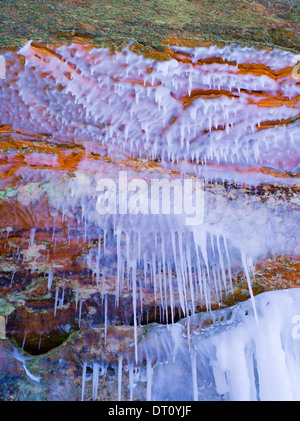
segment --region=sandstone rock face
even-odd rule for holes
[[[260,320],[253,296],[262,292],[299,286],[299,124],[300,86],[294,69],[300,56],[280,49],[265,50],[235,45],[202,47],[170,46],[163,61],[137,53],[135,45],[116,51],[77,42],[70,45],[57,46],[39,42],[29,42],[18,51],[4,54],[9,71],[0,86],[0,150],[0,230],[0,315],[6,318],[5,333],[7,339],[1,341],[3,360],[3,399],[103,399],[151,399],[151,378],[153,366],[160,358],[149,354],[155,343],[159,350],[170,343],[152,331],[156,325],[186,325],[181,337],[185,343],[190,341],[189,318],[202,313],[195,334],[213,323],[206,310],[217,311],[252,297],[253,319]],[[189,364],[194,381],[191,395],[196,399],[198,344]],[[24,380],[24,389],[12,390],[17,377]],[[50,371],[57,367],[55,382]],[[210,399],[217,399],[220,394],[213,392]],[[177,400],[179,391],[168,398]]]

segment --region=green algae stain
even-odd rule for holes
[[[0,200],[5,200],[6,198],[10,198],[15,196],[17,194],[17,190],[13,187],[9,187],[4,190],[1,190],[0,193]]]

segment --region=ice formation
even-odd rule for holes
[[[116,158],[118,149],[134,156],[175,162],[183,160],[233,166],[237,164],[244,168],[268,167],[275,170],[294,171],[298,164],[297,133],[299,129],[297,118],[299,111],[299,86],[291,75],[292,69],[299,59],[297,55],[279,50],[260,52],[253,48],[244,48],[236,46],[200,48],[171,48],[170,53],[174,58],[162,62],[141,56],[126,48],[118,52],[76,44],[54,48],[40,44],[29,42],[17,53],[9,53],[6,58],[11,70],[6,80],[1,87],[1,113],[4,124],[16,130],[50,137],[52,142],[59,141],[84,143],[89,139],[106,145]],[[45,153],[44,157],[48,166],[58,165],[55,157]],[[42,164],[43,155],[39,154],[39,160]],[[34,160],[34,155],[25,159]]]
[[[257,325],[251,301],[249,300],[227,309],[213,311],[209,314],[196,314],[170,325],[156,325],[149,331],[139,349],[139,364],[120,353],[118,364],[115,365],[114,381],[118,383],[118,398],[122,401],[122,372],[128,379],[126,386],[130,391],[130,400],[141,399],[165,401],[227,401],[269,401],[300,400],[299,361],[300,317],[299,313],[300,293],[298,289],[291,290],[266,292],[256,297],[257,316],[259,320],[259,326]],[[98,379],[107,374],[107,364],[100,360],[85,363],[83,367],[83,392],[86,382],[92,382],[93,395],[97,397]],[[88,364],[93,373],[87,379],[85,370]],[[210,323],[203,323],[210,318]]]
[[[168,60],[160,61],[137,54],[127,47],[119,51],[83,45],[79,43],[57,47],[29,41],[19,52],[6,53],[5,58],[10,70],[0,87],[1,136],[17,143],[33,142],[20,158],[16,152],[8,150],[3,164],[7,170],[3,178],[14,177],[15,185],[10,195],[18,202],[32,209],[29,225],[27,259],[35,250],[38,229],[51,231],[51,242],[64,229],[69,245],[75,242],[90,245],[84,263],[105,304],[105,341],[107,329],[107,293],[114,293],[116,308],[124,291],[130,291],[132,297],[135,353],[134,361],[129,361],[130,395],[133,399],[137,365],[145,358],[146,399],[178,399],[177,394],[164,395],[166,388],[161,377],[166,369],[155,370],[160,363],[172,365],[172,371],[179,360],[190,368],[191,391],[182,392],[186,399],[238,399],[299,398],[299,386],[295,377],[296,351],[283,323],[294,311],[294,300],[299,301],[298,292],[273,294],[267,307],[268,294],[253,301],[251,282],[256,261],[271,255],[299,255],[299,210],[295,203],[286,213],[286,200],[269,198],[263,201],[241,190],[231,195],[224,183],[240,184],[254,190],[262,183],[291,187],[298,183],[299,163],[299,119],[300,87],[290,72],[300,56],[280,50],[261,50],[236,46],[195,48],[170,47]],[[184,214],[100,214],[97,210],[97,183],[103,178],[117,181],[120,171],[126,171],[129,180],[165,179],[169,181],[200,178],[206,183],[216,180],[219,187],[204,186],[204,222],[194,226],[186,225]],[[234,308],[231,318],[225,310],[227,322],[198,336],[187,329],[189,347],[181,340],[184,323],[196,324],[196,307],[203,304],[210,310],[212,293],[221,303],[223,293],[232,289],[232,273],[244,271],[252,297],[252,309],[248,303]],[[169,324],[153,333],[149,345],[138,346],[138,326],[143,313],[143,290],[153,295],[153,302],[160,306],[161,320]],[[97,396],[99,376],[104,370],[99,361],[92,363],[93,398]],[[52,264],[47,271],[47,287],[50,292],[61,265]],[[54,316],[64,303],[64,285],[56,286]],[[47,196],[46,221],[35,215],[35,208]],[[280,367],[278,388],[273,383],[271,369],[276,364]],[[186,318],[185,322],[173,324],[177,306]],[[88,362],[83,363],[82,399],[84,399]],[[153,356],[156,339],[166,354]],[[126,357],[120,354],[116,371],[121,372]],[[76,296],[80,325],[83,300],[79,300],[77,291]],[[278,353],[263,362],[273,345],[278,348]],[[118,374],[118,397],[122,396],[122,374]],[[24,195],[24,184],[32,188],[32,196]],[[270,334],[271,315],[278,318]],[[39,270],[34,257],[31,270]],[[285,300],[288,311],[283,312]],[[282,334],[287,342],[282,344]],[[260,335],[267,335],[264,342]]]
[[[297,288],[289,290],[269,292],[256,296],[256,304],[259,321],[258,327],[250,300],[229,309],[212,312],[211,316],[214,321],[209,327],[201,328],[201,315],[192,315],[189,328],[186,320],[169,327],[158,327],[151,334],[141,351],[147,355],[146,365],[152,365],[152,380],[152,399],[157,400],[217,400],[250,401],[263,400],[267,401],[300,400],[299,363],[299,317],[300,292]],[[182,381],[182,367],[186,367],[186,381]],[[190,344],[187,343],[187,328],[191,330]],[[177,389],[178,383],[183,386]],[[151,335],[156,336],[155,340]]]

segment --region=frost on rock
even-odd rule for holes
[[[0,227],[1,311],[7,318],[7,333],[26,351],[54,350],[51,334],[62,334],[59,343],[76,333],[91,329],[88,336],[100,335],[95,343],[114,351],[111,365],[102,357],[90,359],[88,353],[78,360],[80,391],[76,399],[99,399],[103,378],[117,383],[116,398],[159,400],[238,400],[299,399],[297,341],[291,334],[293,317],[297,315],[298,291],[274,292],[254,297],[252,286],[258,262],[281,256],[299,257],[299,115],[300,87],[291,71],[300,55],[280,50],[263,50],[235,45],[191,48],[172,46],[169,50],[170,60],[160,61],[137,54],[128,47],[116,51],[75,43],[58,47],[30,41],[18,51],[4,53],[9,72],[0,83],[1,147]],[[181,200],[176,185],[196,179],[203,182],[201,216],[200,224],[189,224],[179,207],[188,208],[188,199]],[[239,275],[245,279],[251,300],[226,310],[223,302],[233,291]],[[174,188],[169,204],[174,211],[157,211],[157,203],[165,191],[156,190],[155,203],[148,203],[147,193],[162,180]],[[118,348],[118,335],[112,340],[113,330],[125,325],[128,329],[126,339],[131,343]],[[14,353],[15,360],[22,362],[27,377],[38,384],[40,378],[32,374],[21,355]],[[214,319],[210,327],[202,328],[203,310]],[[108,212],[100,212],[99,195],[106,194]],[[148,325],[149,318],[160,325]],[[135,205],[139,212],[129,212]],[[145,194],[144,186],[152,186]],[[122,176],[122,188],[117,190]],[[106,190],[100,186],[106,180]],[[138,191],[140,200],[133,197]]]
[[[224,177],[218,166],[237,165],[247,168],[263,166],[277,170],[293,171],[298,165],[299,122],[297,118],[299,111],[299,86],[290,74],[300,56],[279,50],[258,52],[255,48],[244,48],[237,46],[228,46],[224,48],[171,48],[172,59],[162,62],[140,56],[126,48],[119,52],[112,53],[109,49],[93,48],[79,44],[54,48],[29,41],[18,53],[7,53],[7,61],[11,68],[5,84],[1,86],[0,94],[2,98],[0,109],[4,124],[35,134],[40,133],[51,135],[51,141],[69,142],[73,139],[81,143],[92,139],[107,145],[140,157],[176,161],[181,160],[214,164],[215,177]],[[39,154],[39,160],[57,167],[57,155]],[[230,171],[227,167],[228,178],[239,178],[240,174]],[[26,158],[29,163],[34,161],[34,154]]]

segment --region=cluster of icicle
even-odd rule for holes
[[[256,306],[259,318],[259,325],[257,325],[250,300],[239,304],[233,308],[214,311],[210,313],[213,323],[202,328],[203,315],[193,315],[173,325],[161,326],[152,329],[139,349],[139,364],[121,353],[117,362],[108,370],[108,364],[102,361],[92,361],[83,363],[82,399],[88,398],[86,391],[88,382],[92,382],[92,398],[101,400],[101,393],[98,389],[99,376],[106,376],[108,381],[117,381],[118,399],[125,400],[125,392],[130,400],[141,399],[166,401],[185,400],[215,400],[252,401],[263,400],[272,401],[300,399],[299,362],[300,340],[300,317],[299,313],[300,293],[298,289],[275,291],[262,294],[256,297]],[[87,365],[91,370],[91,374],[87,376]]]
[[[300,88],[291,71],[299,59],[299,55],[280,50],[264,51],[238,46],[189,48],[177,47],[170,48],[174,56],[171,60],[159,61],[136,54],[128,48],[113,52],[109,49],[74,44],[57,48],[38,46],[29,42],[17,53],[8,54],[6,60],[10,67],[6,87],[2,87],[0,94],[3,99],[0,108],[5,123],[28,131],[50,134],[53,139],[70,140],[96,139],[112,147],[117,146],[133,155],[175,162],[182,159],[199,163],[210,162],[239,164],[254,167],[261,165],[277,169],[294,170],[298,164],[299,138],[297,134],[299,123],[284,125],[275,125],[266,130],[259,130],[263,122],[284,121],[295,118],[299,112],[299,100]],[[248,65],[246,72],[241,65]],[[268,104],[259,106],[264,100]]]
[[[107,145],[107,155],[116,160],[123,154],[147,160],[160,159],[165,168],[180,170],[182,177],[187,172],[198,175],[199,164],[225,165],[227,180],[237,175],[230,172],[231,164],[244,169],[266,167],[278,171],[296,171],[299,160],[299,86],[290,74],[283,71],[295,65],[300,56],[279,50],[263,51],[235,46],[200,48],[172,48],[174,58],[162,62],[136,54],[128,48],[116,52],[76,44],[54,48],[28,42],[18,53],[8,53],[6,57],[12,71],[0,89],[2,122],[21,133],[45,135],[48,143],[79,143],[91,152],[96,144]],[[65,217],[76,219],[84,242],[98,240],[98,247],[92,248],[86,257],[86,265],[92,272],[93,280],[100,287],[105,298],[105,278],[110,276],[115,285],[116,305],[124,287],[132,290],[135,352],[135,364],[142,360],[142,349],[138,347],[138,319],[143,310],[143,290],[152,289],[155,301],[161,306],[164,320],[170,307],[172,324],[163,331],[172,336],[181,327],[173,322],[173,315],[178,301],[185,316],[193,315],[198,302],[203,302],[209,310],[212,292],[220,303],[223,291],[232,289],[232,269],[243,269],[251,292],[251,277],[256,259],[274,253],[294,254],[297,246],[295,219],[299,217],[293,210],[283,215],[282,206],[259,202],[255,196],[228,203],[225,191],[218,195],[206,191],[204,223],[195,227],[186,226],[182,215],[99,215],[96,210],[97,193],[96,186],[98,175],[109,177],[118,167],[103,167],[100,161],[92,163],[83,157],[72,177],[59,187],[55,170],[35,170],[33,176],[30,167],[22,169],[24,179],[34,181],[42,179],[49,203]],[[212,379],[217,385],[217,395],[235,397],[231,383],[238,384],[235,377],[232,381],[224,372],[234,376],[234,362],[215,352],[219,368],[214,369]],[[199,361],[201,351],[195,343],[188,353],[191,360],[194,399],[199,398]],[[152,399],[152,357],[146,357],[147,399]],[[98,376],[102,369],[97,361],[93,366],[93,397],[97,395]],[[248,185],[256,185],[267,178],[256,178],[255,171],[248,174]],[[149,178],[149,173],[131,169],[130,177]],[[133,361],[128,367],[130,381],[130,396],[133,397]],[[54,312],[64,302],[57,287]],[[255,372],[248,395],[254,399]],[[54,154],[46,163],[55,167],[58,158]],[[49,271],[48,287],[50,290],[55,273]],[[87,364],[83,365],[83,397]],[[257,326],[259,319],[258,311],[254,305],[253,310]],[[248,71],[241,71],[240,64],[248,64]],[[260,364],[261,351],[257,351],[256,364]],[[260,66],[260,71],[251,70],[251,64]],[[113,273],[107,269],[115,264],[117,270]],[[179,346],[180,341],[175,340],[170,349]],[[35,241],[33,228],[29,246]],[[212,346],[213,338],[205,341]],[[123,364],[120,356],[119,371]],[[52,193],[60,188],[59,194]]]

